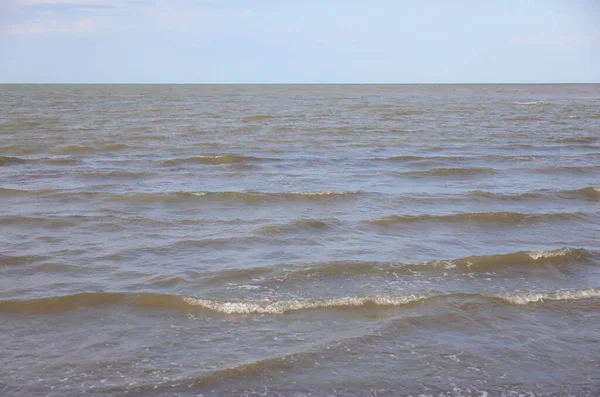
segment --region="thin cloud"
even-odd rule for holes
[[[4,21],[0,21],[0,33],[4,35],[38,35],[64,33],[80,34],[89,32],[101,26],[105,27],[110,25],[109,21],[115,17],[129,15],[135,9],[152,4],[145,0],[140,1],[96,0],[9,0],[1,5],[7,10],[4,14]]]
[[[600,35],[588,34],[574,34],[570,35],[540,35],[520,37],[515,38],[513,41],[520,44],[536,46],[562,46],[586,44],[600,44]]]
[[[7,35],[40,35],[62,33],[67,33],[71,34],[76,33],[85,33],[91,31],[94,24],[91,19],[80,19],[75,21],[59,21],[55,20],[51,21],[44,21],[36,23],[10,24],[0,26],[0,33]]]
[[[112,0],[10,0],[9,5],[20,7],[27,7],[43,5],[70,6],[99,6],[116,5],[120,3]]]

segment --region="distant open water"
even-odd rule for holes
[[[514,396],[599,396],[600,384],[600,85],[380,86],[82,86],[0,85],[0,395],[5,396]]]

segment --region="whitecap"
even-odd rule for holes
[[[540,101],[529,101],[525,102],[515,102],[515,104],[520,105],[548,105],[549,103],[550,102]]]
[[[287,312],[296,311],[307,309],[315,309],[333,307],[358,307],[370,304],[381,306],[399,306],[426,299],[428,297],[421,295],[408,295],[406,296],[376,296],[354,297],[344,297],[310,300],[288,300],[274,301],[268,300],[246,301],[218,301],[188,297],[183,299],[186,304],[202,307],[211,310],[227,314],[282,314]]]
[[[545,251],[529,252],[526,254],[534,260],[537,260],[543,258],[549,258],[556,257],[565,256],[572,252],[570,248],[566,248],[562,249],[549,251]]]
[[[524,305],[531,303],[540,303],[546,301],[556,301],[577,300],[595,298],[600,297],[600,289],[586,289],[584,290],[564,290],[551,293],[528,293],[524,294],[498,295],[497,297],[513,304]]]

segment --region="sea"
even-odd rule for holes
[[[562,85],[0,85],[0,395],[4,397],[313,396],[509,397],[600,396],[600,84]]]

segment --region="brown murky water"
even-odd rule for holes
[[[598,396],[600,390],[600,85],[380,86],[3,86],[0,94],[0,396],[323,396]]]

